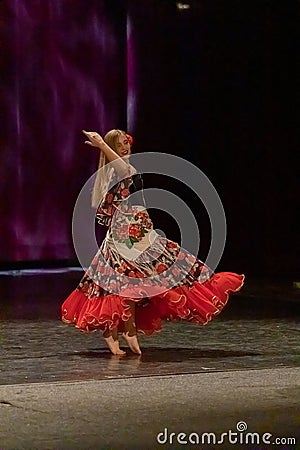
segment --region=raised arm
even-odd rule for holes
[[[115,170],[120,177],[126,177],[131,175],[135,170],[133,166],[123,160],[124,159],[120,156],[108,145],[106,143],[99,133],[93,132],[89,132],[82,130],[84,134],[88,137],[89,141],[84,142],[89,145],[100,149],[105,155],[107,159],[112,165]]]

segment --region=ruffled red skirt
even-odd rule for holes
[[[184,320],[201,325],[205,325],[221,312],[228,300],[230,294],[239,291],[244,283],[245,276],[229,272],[214,273],[211,278],[202,283],[195,281],[191,286],[183,285],[172,288],[162,294],[145,299],[133,299],[136,303],[135,316],[135,321],[138,332],[149,335],[161,330],[163,321],[175,321]],[[62,321],[71,324],[84,331],[89,332],[97,330],[104,330],[117,328],[120,332],[124,331],[124,323],[131,315],[128,299],[115,294],[89,296],[78,286],[62,304]]]

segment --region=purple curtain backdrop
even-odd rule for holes
[[[0,223],[1,237],[0,262],[19,261],[75,259],[71,231],[72,210],[77,196],[84,183],[97,167],[97,151],[85,146],[81,129],[96,129],[104,133],[115,127],[126,127],[127,113],[129,126],[133,126],[134,101],[133,46],[130,22],[121,3],[113,8],[110,1],[76,0],[71,1],[57,0],[10,0],[5,4],[0,2],[1,20],[1,96],[2,122],[0,159],[1,175],[1,212]],[[129,85],[129,101],[127,106],[127,78]],[[128,39],[128,48],[126,52],[126,31]]]

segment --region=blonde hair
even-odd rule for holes
[[[93,208],[98,208],[99,205],[107,191],[114,170],[105,155],[101,150],[100,155],[97,174],[95,180],[92,193],[92,199],[91,203]],[[116,151],[117,145],[117,141],[118,137],[122,134],[127,135],[124,131],[117,129],[112,129],[104,136],[104,140],[108,146],[112,148],[112,150]]]

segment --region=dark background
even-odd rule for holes
[[[0,262],[2,268],[77,264],[71,233],[72,210],[80,189],[97,167],[97,154],[84,146],[80,129],[95,129],[103,133],[112,128],[126,129],[134,135],[136,152],[159,151],[178,155],[196,164],[209,178],[217,190],[224,206],[228,227],[226,248],[218,269],[262,277],[292,279],[299,274],[299,226],[295,218],[299,208],[299,170],[296,163],[299,150],[299,29],[300,2],[211,0],[187,2],[191,8],[180,10],[172,0],[125,1],[99,0],[26,0],[0,2],[1,126],[0,145]],[[198,221],[203,244],[198,255],[203,259],[209,247],[210,231],[209,220],[204,208],[189,190],[174,180],[146,175],[144,184],[170,190],[183,198],[191,207]],[[179,240],[179,231],[172,218],[153,210],[153,222],[172,239]]]

